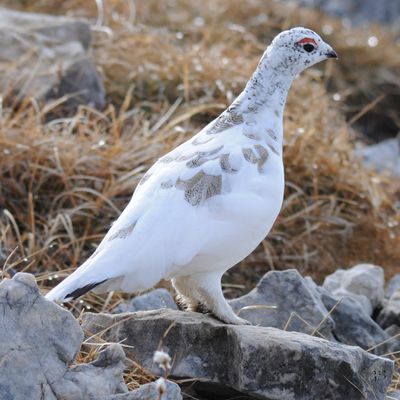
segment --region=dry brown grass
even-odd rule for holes
[[[283,210],[272,232],[257,250],[224,278],[230,296],[248,290],[266,270],[294,267],[319,279],[339,267],[347,267],[359,262],[372,262],[384,266],[387,276],[399,271],[400,254],[399,213],[395,206],[397,189],[389,179],[364,170],[353,154],[354,133],[344,115],[354,123],[377,113],[386,121],[399,126],[392,102],[397,101],[399,82],[395,79],[400,63],[400,51],[389,31],[376,27],[371,31],[343,28],[340,22],[310,10],[294,9],[289,5],[274,2],[227,0],[194,2],[189,0],[136,2],[121,0],[105,1],[102,26],[95,29],[93,57],[105,79],[109,104],[102,113],[83,106],[72,118],[61,117],[49,122],[46,117],[52,110],[52,104],[39,106],[28,98],[18,105],[4,98],[1,109],[0,138],[1,159],[0,206],[4,211],[0,220],[0,244],[5,260],[2,273],[10,275],[17,271],[34,272],[44,291],[67,275],[89,256],[126,203],[139,179],[154,160],[191,136],[212,119],[238,94],[251,74],[265,46],[278,31],[296,25],[308,26],[320,32],[333,32],[324,36],[340,54],[340,62],[328,62],[303,74],[293,85],[285,114],[285,160],[287,185]],[[98,14],[94,1],[68,0],[56,5],[50,0],[23,0],[9,3],[27,10],[86,16],[96,21]],[[109,309],[123,299],[119,293],[111,297],[88,294],[83,304],[97,311]],[[367,47],[367,40],[373,34],[380,40],[376,48]],[[369,110],[368,105],[382,94],[386,97]],[[71,307],[78,314],[82,308],[82,303],[76,301]],[[340,102],[332,100],[332,89],[340,94]]]

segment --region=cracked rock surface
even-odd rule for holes
[[[70,312],[43,298],[40,294],[34,278],[31,274],[19,273],[12,279],[5,279],[0,284],[0,400],[60,400],[76,400],[95,399],[101,396],[127,392],[122,376],[125,356],[121,346],[116,344],[109,347],[101,353],[98,359],[91,363],[71,366],[79,351],[83,338],[83,332],[76,320]]]
[[[329,315],[318,293],[309,286],[305,278],[302,277],[297,270],[292,269],[283,271],[271,271],[265,274],[254,289],[245,295],[229,302],[233,309],[238,312],[240,309],[240,316],[250,321],[252,324],[267,327],[272,327],[283,329],[311,334],[318,325],[319,331],[327,338],[334,339],[331,333],[334,328],[334,323],[332,319]],[[277,308],[250,308],[255,305],[268,307],[273,306]],[[322,325],[320,321],[324,321]]]
[[[90,364],[76,364],[75,360],[83,340],[83,331],[71,313],[42,297],[32,275],[21,273],[0,282],[0,400],[50,399],[77,400],[159,400],[156,382],[142,386],[129,393],[123,381],[125,354],[118,342],[123,342],[141,366],[159,376],[165,375],[153,361],[154,350],[161,348],[172,357],[172,368],[168,377],[191,381],[188,394],[200,399],[225,399],[238,397],[271,400],[306,400],[310,399],[339,400],[383,400],[393,372],[393,363],[388,359],[379,357],[354,346],[346,346],[344,342],[364,347],[373,347],[379,337],[380,341],[398,333],[399,325],[392,324],[384,332],[363,309],[362,305],[353,298],[345,297],[340,303],[323,288],[319,287],[309,278],[303,278],[295,271],[268,273],[251,293],[232,302],[235,308],[257,305],[278,305],[278,312],[297,313],[315,325],[321,318],[325,318],[328,337],[331,330],[334,338],[329,341],[300,332],[276,329],[272,327],[227,325],[208,315],[168,309],[118,314],[83,314],[83,328],[88,335],[96,334],[111,344]],[[160,400],[181,400],[182,396],[180,386],[165,380],[166,391]],[[262,324],[268,323],[263,319],[271,311],[247,308],[245,317]],[[388,341],[377,353],[390,352],[389,345],[398,346],[394,341]],[[158,305],[163,296],[156,292],[148,294]],[[292,293],[286,309],[279,296],[287,298],[284,293]],[[331,310],[331,322],[326,318],[327,310]],[[391,295],[390,300],[397,292],[397,286]]]
[[[137,296],[131,299],[127,302],[119,305],[111,312],[115,313],[130,312],[141,311],[145,311],[166,308],[175,309],[179,309],[169,291],[163,288],[158,288],[151,291],[142,295]]]
[[[119,394],[107,397],[99,400],[182,400],[182,397],[180,387],[176,383],[166,380],[165,381],[165,392],[160,399],[159,391],[157,389],[157,385],[155,381],[151,383],[142,385],[137,389],[125,394]]]
[[[346,270],[342,269],[338,269],[332,274],[326,277],[323,284],[323,288],[330,292],[334,297],[338,299],[342,297],[350,297],[359,302],[368,315],[372,315],[373,311],[380,306],[384,297],[384,272],[382,267],[371,264],[359,264]]]
[[[163,349],[170,354],[173,360],[171,375],[176,378],[197,378],[202,381],[204,394],[204,386],[207,382],[220,385],[260,399],[276,400],[331,399],[374,400],[384,399],[386,390],[391,380],[393,364],[390,360],[372,355],[357,347],[348,346],[320,339],[303,333],[282,331],[274,328],[226,325],[207,315],[165,309],[161,310],[113,315],[85,313],[83,317],[83,328],[93,334],[109,327],[102,336],[105,340],[115,342],[123,340],[126,345],[133,346],[132,350],[138,362],[144,367],[156,374],[162,373],[153,362],[153,350],[162,342]]]
[[[397,274],[389,281],[386,289],[385,298],[382,303],[382,309],[379,314],[377,318],[378,323],[384,328],[386,329],[392,326],[400,328],[400,274]]]
[[[400,288],[395,292],[394,292],[390,298],[384,301],[383,308],[379,314],[377,318],[378,323],[384,328],[386,328],[392,325],[396,325],[400,327]]]

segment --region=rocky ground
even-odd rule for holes
[[[8,1],[9,6],[65,14],[71,9],[75,17],[19,12],[0,7],[0,93],[0,170],[0,259],[3,263],[0,288],[0,400],[93,400],[263,399],[268,400],[400,400],[400,361],[399,185],[394,177],[400,175],[397,106],[399,53],[395,39],[400,4],[395,1],[298,1],[312,8],[299,10],[294,2],[216,2],[207,0],[200,9],[194,2],[148,2],[98,1],[95,17],[88,2],[69,0],[61,2]],[[105,298],[91,295],[64,308],[48,301],[41,295],[91,254],[109,225],[129,199],[132,190],[152,161],[196,132],[229,103],[251,73],[267,41],[280,30],[294,24],[310,26],[328,38],[340,55],[340,63],[309,71],[296,81],[285,113],[285,158],[287,185],[282,214],[269,237],[251,257],[224,277],[224,289],[234,310],[252,326],[225,325],[208,314],[181,311],[167,286],[130,299],[117,293]],[[373,140],[387,139],[371,146],[364,138],[353,145],[360,132]],[[338,269],[338,265],[351,265],[363,259],[382,265],[360,264],[348,269]],[[388,26],[368,30],[364,24],[371,20]],[[315,11],[316,6],[344,20],[331,19]],[[359,155],[364,165],[379,173],[368,172],[355,160]]]
[[[37,14],[23,13],[0,7],[0,31],[2,39],[0,43],[0,69],[2,73],[0,81],[0,89],[4,97],[10,94],[16,99],[33,98],[39,102],[63,99],[63,110],[70,112],[76,110],[79,104],[86,104],[99,109],[103,108],[105,104],[105,93],[102,80],[88,54],[92,37],[90,25],[83,20],[59,16],[57,17],[44,14]],[[15,68],[10,68],[11,63]]]
[[[0,328],[0,399],[63,399],[67,400],[90,399],[170,399],[193,398],[210,400],[240,398],[273,400],[292,399],[362,399],[373,400],[398,398],[400,391],[389,389],[395,369],[392,359],[400,350],[400,274],[391,279],[385,291],[383,269],[377,266],[362,263],[348,270],[338,270],[319,287],[310,277],[304,278],[295,270],[269,272],[261,280],[256,288],[241,298],[231,300],[232,307],[243,317],[251,322],[253,326],[235,326],[222,323],[209,315],[178,310],[172,296],[164,289],[154,290],[118,307],[115,314],[84,313],[78,321],[66,310],[42,297],[32,275],[21,273],[0,283],[0,305],[2,316]],[[142,369],[163,380],[129,391],[123,380],[124,370],[134,367],[125,363],[125,350]],[[98,357],[88,365],[75,361],[81,347],[96,346]],[[166,366],[154,358],[155,351],[164,352],[167,359]]]

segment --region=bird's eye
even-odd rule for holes
[[[315,49],[314,45],[310,44],[311,43],[307,43],[303,45],[303,49],[307,52],[309,53],[313,51]]]
[[[306,37],[295,43],[298,45],[302,47],[305,51],[309,53],[313,51],[318,47],[316,42],[313,38],[307,37]]]

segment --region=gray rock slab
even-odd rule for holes
[[[147,384],[142,385],[137,389],[125,394],[121,394],[109,396],[97,400],[182,400],[182,395],[180,387],[175,383],[165,379],[165,392],[161,396],[157,388],[157,384],[154,382]]]
[[[63,74],[59,77],[59,81],[48,90],[44,96],[46,100],[58,99],[64,96],[68,97],[63,104],[64,109],[75,109],[81,104],[86,104],[94,108],[101,109],[105,106],[105,91],[101,80],[97,72],[95,65],[86,56],[75,60],[69,67],[65,69]]]
[[[384,295],[384,272],[381,267],[371,264],[359,264],[347,270],[339,269],[332,274],[326,277],[322,286],[335,297],[340,298],[344,296],[348,296],[359,302],[367,314],[372,315],[373,310],[381,305]]]
[[[380,312],[377,318],[377,322],[385,329],[391,325],[395,325],[400,326],[400,288],[392,294],[390,298],[384,301],[382,310]]]
[[[391,325],[386,328],[385,327],[385,332],[388,333],[389,336],[398,336],[398,340],[400,341],[400,326],[398,325]],[[400,344],[399,347],[400,349]]]
[[[55,399],[78,400],[112,394],[126,392],[127,390],[122,378],[125,355],[120,345],[113,345],[101,353],[98,359],[91,363],[70,367],[78,353],[83,339],[83,333],[78,323],[71,313],[41,296],[33,275],[18,272],[12,279],[4,279],[0,284],[0,400],[51,400]]]
[[[391,326],[391,325],[396,326],[400,329],[400,274],[397,274],[389,280],[385,293],[385,298],[382,304],[382,309],[377,317],[377,322],[385,329]]]
[[[43,40],[55,42],[65,41],[72,42],[77,42],[81,44],[84,49],[89,49],[91,38],[90,26],[86,21],[68,17],[34,13],[16,11],[4,7],[0,7],[0,27],[7,27],[11,25],[17,28],[43,34]]]
[[[240,312],[240,316],[250,321],[252,324],[267,327],[274,327],[282,329],[286,326],[286,330],[308,333],[312,333],[315,328],[319,326],[319,331],[327,338],[333,338],[331,332],[334,325],[332,318],[327,317],[327,311],[320,298],[319,294],[312,290],[303,277],[299,274],[297,270],[288,270],[284,271],[271,271],[264,275],[255,288],[247,294],[239,298],[230,301],[229,303],[236,312]],[[250,308],[257,305],[266,306],[276,306],[276,308]],[[302,321],[301,319],[305,320],[308,324]]]
[[[396,390],[394,391],[389,391],[387,394],[387,396],[385,400],[400,400],[400,390]]]
[[[0,34],[2,39],[0,43],[0,89],[2,93],[21,99],[25,97],[32,97],[39,101],[44,101],[68,95],[69,100],[62,105],[66,108],[75,107],[79,104],[89,104],[97,108],[105,107],[105,93],[101,79],[87,52],[91,39],[90,25],[86,21],[71,18],[13,11],[0,6]]]
[[[388,283],[387,286],[385,293],[385,298],[390,298],[396,291],[400,290],[400,274],[397,274],[391,278]]]
[[[399,350],[400,346],[397,338],[392,338],[397,332],[393,333],[388,330],[383,330],[365,311],[358,301],[351,297],[346,296],[338,300],[331,295],[327,290],[317,285],[309,276],[304,279],[308,284],[311,290],[315,291],[320,297],[331,316],[335,324],[333,332],[334,336],[339,342],[350,345],[356,345],[364,349],[368,349],[375,347],[372,353],[380,355]]]
[[[333,297],[327,293],[322,293],[321,296],[323,302],[328,310],[332,310],[331,315],[335,323],[334,334],[337,339],[342,343],[358,346],[366,350],[372,348],[376,348],[372,351],[376,354],[386,354],[392,347],[392,343],[386,342],[390,337],[365,311],[359,302],[350,297],[343,297],[340,301]],[[383,342],[386,344],[378,345]]]
[[[102,336],[106,341],[117,342],[123,340],[125,344],[129,345],[137,360],[142,366],[157,374],[162,373],[153,362],[153,353],[160,345],[174,359],[170,376],[178,378],[197,378],[205,382],[220,383],[228,387],[260,399],[278,400],[333,399],[366,399],[383,400],[392,375],[393,367],[392,361],[372,355],[357,347],[352,347],[328,341],[298,332],[288,332],[273,328],[228,325],[202,314],[164,309],[162,310],[112,315],[87,313],[83,315],[83,328],[93,333],[103,331]]]
[[[360,156],[364,165],[369,168],[381,173],[384,172],[388,172],[397,177],[400,177],[400,159],[399,155],[400,151],[400,142],[398,138],[391,139],[387,139],[375,144],[367,146],[362,146],[357,149],[356,154]]]
[[[385,329],[385,331],[391,339],[388,348],[389,351],[386,353],[393,353],[395,358],[396,357],[400,354],[400,325],[391,325]]]
[[[130,312],[143,311],[147,311],[166,308],[173,309],[177,310],[178,308],[173,298],[168,290],[163,288],[158,288],[147,293],[133,298],[128,301],[117,306],[113,311],[113,313]]]

